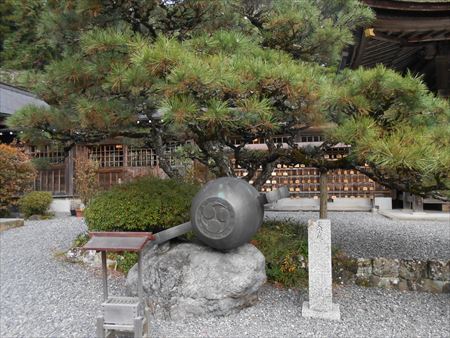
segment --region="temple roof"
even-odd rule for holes
[[[449,96],[449,70],[448,59],[450,59],[450,1],[443,1],[363,0],[376,12],[376,19],[371,26],[355,33],[355,44],[344,53],[342,67],[356,68],[360,66],[367,67],[373,67],[378,64],[383,64],[387,67],[403,72],[409,70],[415,73],[422,74],[429,87],[445,96]]]
[[[21,108],[27,105],[32,104],[38,106],[48,107],[48,104],[31,93],[13,86],[8,85],[0,82],[0,115],[5,116],[11,115]]]

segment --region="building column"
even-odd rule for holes
[[[65,182],[66,194],[70,196],[74,196],[74,158],[75,148],[71,148],[73,149],[70,149],[67,157],[65,161],[65,177],[66,175]]]
[[[450,42],[446,41],[443,41],[438,44],[438,54],[435,58],[436,80],[436,87],[438,94],[444,97],[450,97]]]
[[[424,211],[423,204],[423,198],[419,196],[415,195],[413,195],[412,198],[413,210],[414,212],[418,212],[420,213]]]

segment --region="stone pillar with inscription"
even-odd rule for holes
[[[338,304],[332,303],[332,273],[331,250],[331,222],[327,219],[316,220],[310,220],[308,223],[308,258],[309,280],[309,301],[303,303],[302,312],[302,317],[308,317],[319,318],[331,320],[340,320],[340,309]]]

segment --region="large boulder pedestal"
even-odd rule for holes
[[[178,320],[187,318],[198,317],[224,316],[257,303],[258,289],[266,282],[265,265],[265,259],[261,252],[251,244],[246,244],[238,248],[223,253],[202,245],[190,243],[166,243],[159,246],[150,246],[143,254],[143,282],[144,294],[150,313],[156,318]],[[130,294],[135,294],[137,287],[137,265],[130,270],[127,279],[127,286]]]

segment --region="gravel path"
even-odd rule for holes
[[[450,223],[444,222],[422,221],[395,221],[375,213],[363,212],[329,212],[328,218],[331,219],[332,231],[332,243],[346,252],[350,256],[363,258],[382,257],[410,259],[435,259],[450,260]],[[318,219],[318,212],[266,212],[266,217],[272,219],[292,219],[306,224],[309,219]]]
[[[69,248],[77,234],[87,229],[82,221],[69,217],[42,221],[27,221],[23,227],[8,230],[0,234],[0,337],[79,337],[91,335],[95,330],[95,320],[102,298],[102,289],[101,274],[97,271],[90,270],[80,265],[66,262],[57,257],[58,253]],[[111,290],[123,290],[123,279],[111,279]]]
[[[278,290],[270,286],[262,288],[261,301],[255,306],[242,310],[239,314],[226,317],[206,320],[202,319],[191,320],[180,323],[161,321],[153,323],[152,333],[154,337],[285,337],[438,337],[450,337],[450,324],[448,319],[450,315],[450,295],[438,295],[410,292],[406,293],[372,288],[348,287],[335,289],[334,302],[340,304],[342,321],[334,322],[317,319],[306,319],[301,316],[301,304],[307,297],[305,293],[291,290]]]
[[[100,309],[102,291],[99,272],[76,264],[67,263],[57,258],[57,253],[67,249],[77,234],[85,230],[84,224],[75,218],[61,218],[48,221],[30,221],[23,227],[0,233],[0,337],[95,337],[94,320]],[[151,335],[157,337],[192,337],[205,336],[224,337],[327,336],[340,337],[361,336],[384,337],[388,336],[405,337],[417,336],[436,337],[450,337],[450,295],[394,291],[359,287],[340,287],[335,290],[335,301],[341,305],[342,322],[333,322],[301,318],[301,304],[307,298],[306,291],[280,290],[267,285],[261,289],[260,301],[256,306],[243,310],[238,314],[216,319],[199,319],[182,322],[155,321],[151,323]],[[120,295],[124,289],[124,279],[117,277],[110,279],[112,294]],[[353,215],[357,217],[373,217],[369,214]]]

